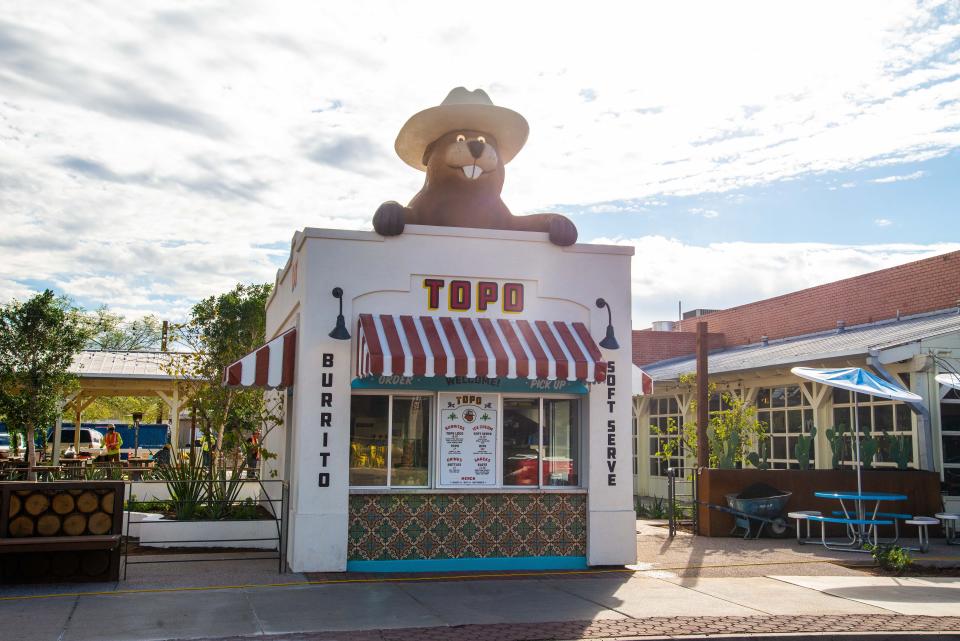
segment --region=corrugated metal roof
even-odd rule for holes
[[[943,312],[849,327],[841,332],[832,331],[771,341],[766,345],[759,343],[737,347],[711,353],[709,357],[709,373],[714,374],[813,361],[846,356],[865,355],[872,349],[884,349],[951,332],[960,331],[960,316],[955,309]],[[695,372],[696,366],[696,357],[681,357],[647,365],[643,369],[656,381],[677,379],[680,374]]]
[[[167,380],[174,380],[171,367],[171,361],[181,355],[177,353],[162,352],[112,351],[84,350],[78,354],[68,371],[84,378],[113,378]]]

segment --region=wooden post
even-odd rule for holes
[[[707,433],[709,418],[708,375],[708,344],[707,321],[698,321],[696,331],[696,378],[697,388],[696,392],[697,404],[697,465],[701,468],[709,467],[709,445]]]
[[[82,406],[79,398],[74,401],[74,407],[75,411],[74,416],[74,450],[77,456],[79,456],[80,448],[80,431],[82,412]]]

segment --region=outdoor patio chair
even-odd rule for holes
[[[919,538],[919,552],[926,553],[929,548],[929,539],[928,526],[932,525],[936,525],[941,522],[936,518],[921,516],[917,516],[912,519],[904,521],[908,525],[914,525],[918,526]]]
[[[796,519],[796,533],[797,543],[803,545],[806,540],[811,538],[811,523],[808,517],[813,516],[822,516],[821,511],[811,510],[806,510],[802,511],[788,512],[788,518]],[[801,539],[801,521],[806,521],[806,525],[807,533],[805,539]]]

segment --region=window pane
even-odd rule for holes
[[[772,457],[778,459],[783,459],[787,458],[786,449],[787,442],[785,437],[772,437],[773,447]]]
[[[428,476],[429,429],[431,413],[430,397],[426,396],[406,397],[397,395],[393,400],[393,412],[391,454],[392,471],[390,482],[391,486],[428,486]]]
[[[504,399],[503,426],[503,450],[504,454],[503,475],[503,485],[520,486],[537,485],[539,458],[539,399]]]
[[[869,434],[872,425],[871,418],[871,409],[869,406],[865,407],[862,406],[858,407],[859,425],[859,431],[861,435]]]
[[[846,390],[838,388],[833,388],[832,392],[833,400],[833,404],[845,404],[850,403],[850,392]]]
[[[874,407],[874,419],[873,430],[879,432],[893,430],[893,405],[879,405]]]
[[[798,406],[802,404],[802,394],[799,386],[790,386],[786,388],[787,400],[787,406]]]
[[[943,453],[943,460],[944,464],[960,464],[960,435],[942,435]]]
[[[388,418],[389,396],[380,396],[356,395],[351,398],[350,451],[350,461],[349,484],[355,486],[387,486],[386,454],[388,430]]]
[[[773,433],[783,433],[786,431],[785,414],[784,412],[771,412],[771,416],[770,431]]]
[[[907,404],[899,403],[895,406],[896,426],[896,430],[901,431],[912,431],[912,412]],[[946,429],[942,424],[942,429]]]
[[[851,410],[848,408],[835,408],[833,411],[833,416],[834,428],[843,431],[848,431],[851,422],[850,415]]]
[[[956,431],[960,432],[960,404],[954,403],[949,403],[941,402],[940,406],[941,414],[941,431]],[[900,417],[898,413],[898,424]]]
[[[578,402],[574,399],[544,399],[543,461],[542,484],[553,486],[570,486],[578,484],[579,472],[579,447],[580,439]]]
[[[785,399],[786,397],[784,388],[773,388],[771,391],[771,403],[772,407],[777,408],[785,406]]]
[[[770,388],[762,388],[758,391],[757,398],[757,408],[770,408]]]
[[[669,398],[668,401],[668,413],[673,414],[677,414],[679,411],[677,400],[674,398]]]
[[[788,432],[796,434],[802,432],[803,424],[803,415],[801,410],[787,410],[787,420]]]

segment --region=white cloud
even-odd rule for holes
[[[699,215],[707,219],[711,219],[716,218],[720,215],[718,211],[712,209],[698,208],[690,208],[688,211],[693,214]]]
[[[918,179],[925,175],[925,171],[919,170],[909,174],[903,175],[893,175],[868,181],[872,183],[882,184],[914,180]]]
[[[873,221],[876,226],[881,227],[886,227],[892,225],[894,221],[884,218],[877,218]]]
[[[960,39],[960,23],[934,18],[943,8],[899,0],[879,6],[874,2],[700,4],[697,21],[689,21],[689,7],[675,3],[602,4],[585,13],[489,0],[485,15],[511,16],[491,26],[442,1],[408,6],[362,2],[278,4],[215,2],[156,11],[141,3],[106,1],[67,6],[59,3],[6,3],[0,6],[0,40],[4,48],[0,105],[0,300],[32,290],[34,282],[52,282],[79,297],[125,309],[180,314],[192,301],[241,281],[271,281],[295,229],[307,226],[369,228],[373,211],[386,199],[409,200],[422,184],[423,175],[403,165],[392,150],[398,129],[411,114],[440,102],[452,86],[484,87],[496,103],[516,109],[531,122],[530,142],[507,169],[504,200],[517,212],[542,211],[549,203],[584,204],[627,201],[658,207],[666,195],[727,191],[811,173],[890,165],[936,157],[960,146],[960,58],[952,53]],[[561,52],[558,41],[576,43]]]
[[[633,324],[635,328],[648,328],[653,320],[676,320],[678,300],[685,310],[698,308],[723,309],[960,249],[960,243],[943,243],[931,245],[894,244],[882,245],[845,245],[821,243],[758,243],[738,242],[695,245],[660,236],[646,236],[632,239],[599,238],[592,242],[635,246],[636,252],[632,262]]]

